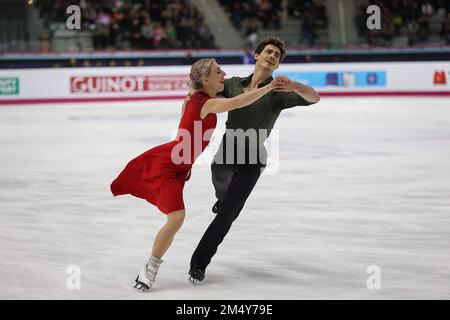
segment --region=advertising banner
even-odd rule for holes
[[[181,99],[188,93],[189,66],[162,66],[156,67],[83,68],[0,70],[0,104],[42,103],[63,102],[118,101],[156,99]],[[323,63],[301,64],[282,64],[273,75],[286,75],[291,79],[314,87],[322,96],[359,95],[450,95],[450,62],[396,62],[374,63]],[[246,77],[253,72],[253,65],[225,65],[221,67],[227,74],[227,78],[235,76]]]

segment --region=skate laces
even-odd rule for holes
[[[157,274],[158,270],[158,268],[147,264],[146,267],[146,274],[149,279],[149,280],[154,281],[155,278]]]

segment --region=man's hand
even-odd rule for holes
[[[291,80],[286,76],[276,76],[275,81],[279,84],[274,91],[281,92],[294,92],[303,98],[310,102],[315,103],[320,102],[320,97],[318,93],[311,87]]]
[[[273,79],[269,85],[270,86],[272,90],[277,91],[284,91],[285,89],[285,79],[281,77],[275,77],[277,78]]]
[[[276,81],[278,85],[276,90],[275,88],[274,91],[284,92],[288,92],[295,91],[297,88],[294,83],[296,83],[292,81],[286,76],[276,76],[274,80]]]

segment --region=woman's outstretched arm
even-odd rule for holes
[[[278,80],[273,80],[270,84],[258,89],[243,93],[235,97],[231,98],[220,99],[220,98],[208,100],[202,108],[201,113],[201,118],[203,119],[210,113],[220,113],[247,106],[251,104],[272,90],[277,89],[281,84]]]

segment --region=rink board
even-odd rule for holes
[[[188,89],[187,83],[190,66],[166,66],[162,67],[152,67],[84,68],[38,69],[24,69],[0,71],[0,104],[52,103],[77,102],[178,99],[184,97]],[[287,75],[290,79],[313,86],[321,95],[450,95],[450,61],[434,61],[432,62],[393,62],[371,63],[335,63],[289,64],[281,65],[274,75]],[[244,77],[252,73],[254,65],[224,65],[223,69],[229,77],[237,76]]]

